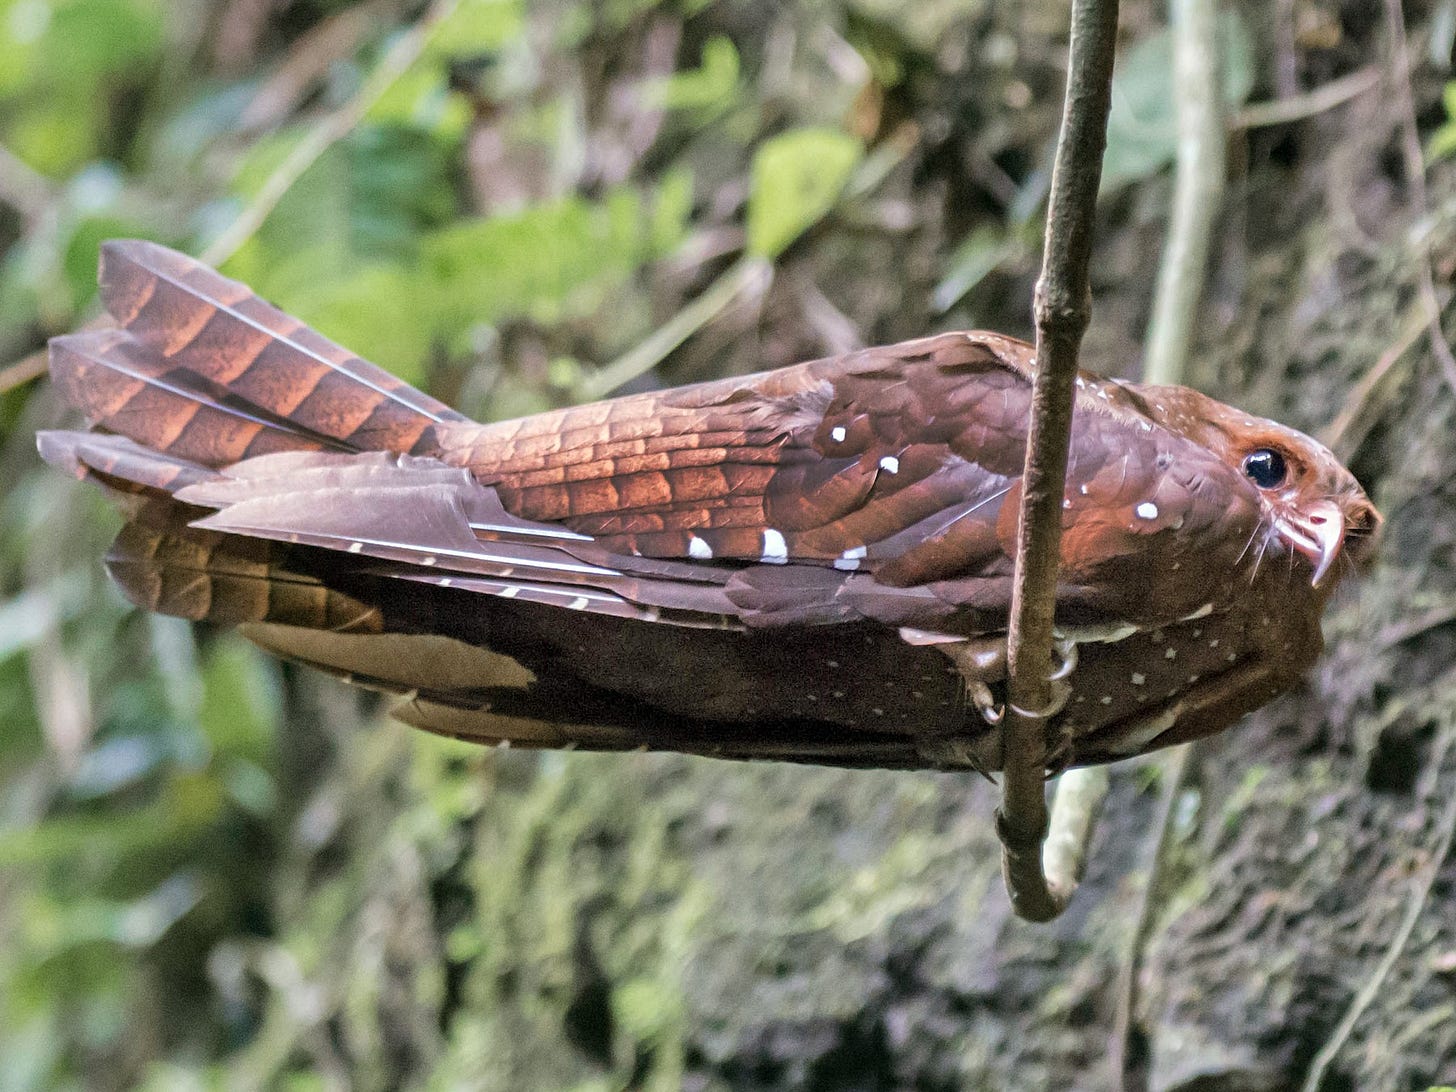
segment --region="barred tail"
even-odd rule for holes
[[[64,394],[95,425],[126,436],[162,454],[212,467],[279,450],[389,451],[427,453],[433,450],[432,425],[467,419],[334,343],[263,301],[246,287],[179,253],[149,242],[122,239],[103,245],[100,278],[102,302],[118,323],[117,329],[54,338],[50,345],[51,375]]]

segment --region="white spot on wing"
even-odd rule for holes
[[[833,563],[834,568],[843,571],[853,571],[859,568],[860,560],[867,554],[867,548],[862,545],[844,551],[839,559],[836,559]]]
[[[880,459],[879,464],[880,468],[891,474],[896,474],[899,470],[899,461],[897,457],[893,456],[886,456]]]
[[[1158,516],[1158,507],[1152,502],[1146,501],[1139,504],[1135,510],[1137,516],[1143,519],[1150,520],[1155,520]]]
[[[842,426],[835,426],[831,432],[831,437],[834,442],[839,443],[844,442],[847,436],[847,430]]]
[[[578,610],[584,609],[588,604],[588,599],[585,597],[575,597],[568,605],[569,609]]]
[[[363,543],[356,541],[350,544],[347,551],[350,553],[356,554],[361,552],[363,548]]]
[[[1131,681],[1133,685],[1138,686],[1144,685],[1146,678],[1142,673],[1133,672],[1131,676]]]
[[[786,564],[788,558],[786,541],[779,530],[772,528],[766,528],[762,534],[763,544],[761,560],[766,563],[775,564]]]
[[[709,560],[713,558],[713,552],[709,544],[704,540],[695,535],[690,535],[688,546],[689,557],[699,560]]]

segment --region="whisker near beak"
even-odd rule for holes
[[[1308,506],[1296,515],[1282,516],[1275,519],[1274,524],[1279,535],[1293,549],[1309,558],[1315,567],[1311,584],[1318,587],[1340,554],[1345,534],[1345,523],[1342,509],[1332,501],[1319,501]]]

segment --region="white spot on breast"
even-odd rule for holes
[[[782,533],[776,529],[766,528],[762,536],[763,543],[761,560],[766,563],[775,564],[787,564],[787,549],[786,542]]]
[[[831,431],[831,437],[834,442],[839,443],[844,442],[847,436],[847,431],[845,427],[841,426],[836,426]]]
[[[1145,676],[1141,673],[1134,672],[1131,676],[1131,681],[1134,686],[1142,686],[1146,681]]]
[[[1177,649],[1173,647],[1169,647],[1164,654],[1166,659],[1172,660],[1177,658]]]
[[[884,716],[884,710],[878,707],[874,707],[871,711],[873,715],[878,716]]]
[[[1146,501],[1139,504],[1135,510],[1137,516],[1143,519],[1149,520],[1153,520],[1157,518],[1159,513],[1156,504]]]
[[[699,560],[710,560],[714,556],[711,546],[704,540],[695,535],[690,535],[688,545],[688,552],[690,557]]]
[[[1208,644],[1209,648],[1216,648],[1219,646],[1220,642],[1219,638],[1215,638],[1210,640]]]
[[[827,667],[834,668],[840,668],[840,663],[836,660],[826,660],[825,662]]]
[[[1106,706],[1112,704],[1112,697],[1109,695],[1103,695],[1099,700],[1102,705]]]
[[[897,457],[893,456],[886,456],[880,459],[879,464],[880,468],[890,474],[897,474],[899,470],[899,461]]]
[[[363,544],[360,542],[352,542],[348,548],[348,553],[355,554],[362,552]]]

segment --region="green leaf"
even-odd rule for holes
[[[738,88],[740,73],[740,61],[738,51],[727,37],[709,38],[702,47],[701,66],[643,83],[641,91],[645,103],[668,110],[711,110],[728,106]]]
[[[762,143],[753,160],[747,216],[747,246],[750,253],[772,259],[780,254],[833,207],[864,151],[856,139],[836,130],[814,127],[791,130]]]
[[[1171,29],[1163,29],[1141,40],[1119,59],[1115,73],[1101,188],[1105,195],[1128,183],[1152,175],[1172,161],[1177,151],[1176,100],[1173,71],[1173,46]],[[1244,104],[1252,90],[1254,79],[1254,47],[1248,29],[1236,10],[1221,12],[1218,27],[1224,104],[1231,109]]]
[[[424,238],[420,265],[435,306],[454,334],[480,322],[493,323],[509,317],[526,316],[546,324],[595,311],[611,288],[621,284],[640,265],[658,255],[657,246],[676,243],[682,232],[662,223],[637,191],[625,187],[610,191],[601,202],[570,197],[537,205],[516,213],[458,223]],[[676,209],[667,208],[673,220],[686,216],[679,194]]]
[[[428,293],[421,291],[419,278],[395,263],[380,263],[364,267],[357,272],[320,283],[318,292],[310,297],[296,296],[292,305],[299,317],[322,333],[372,361],[378,362],[403,381],[420,386],[425,380],[429,351],[439,318]]]

